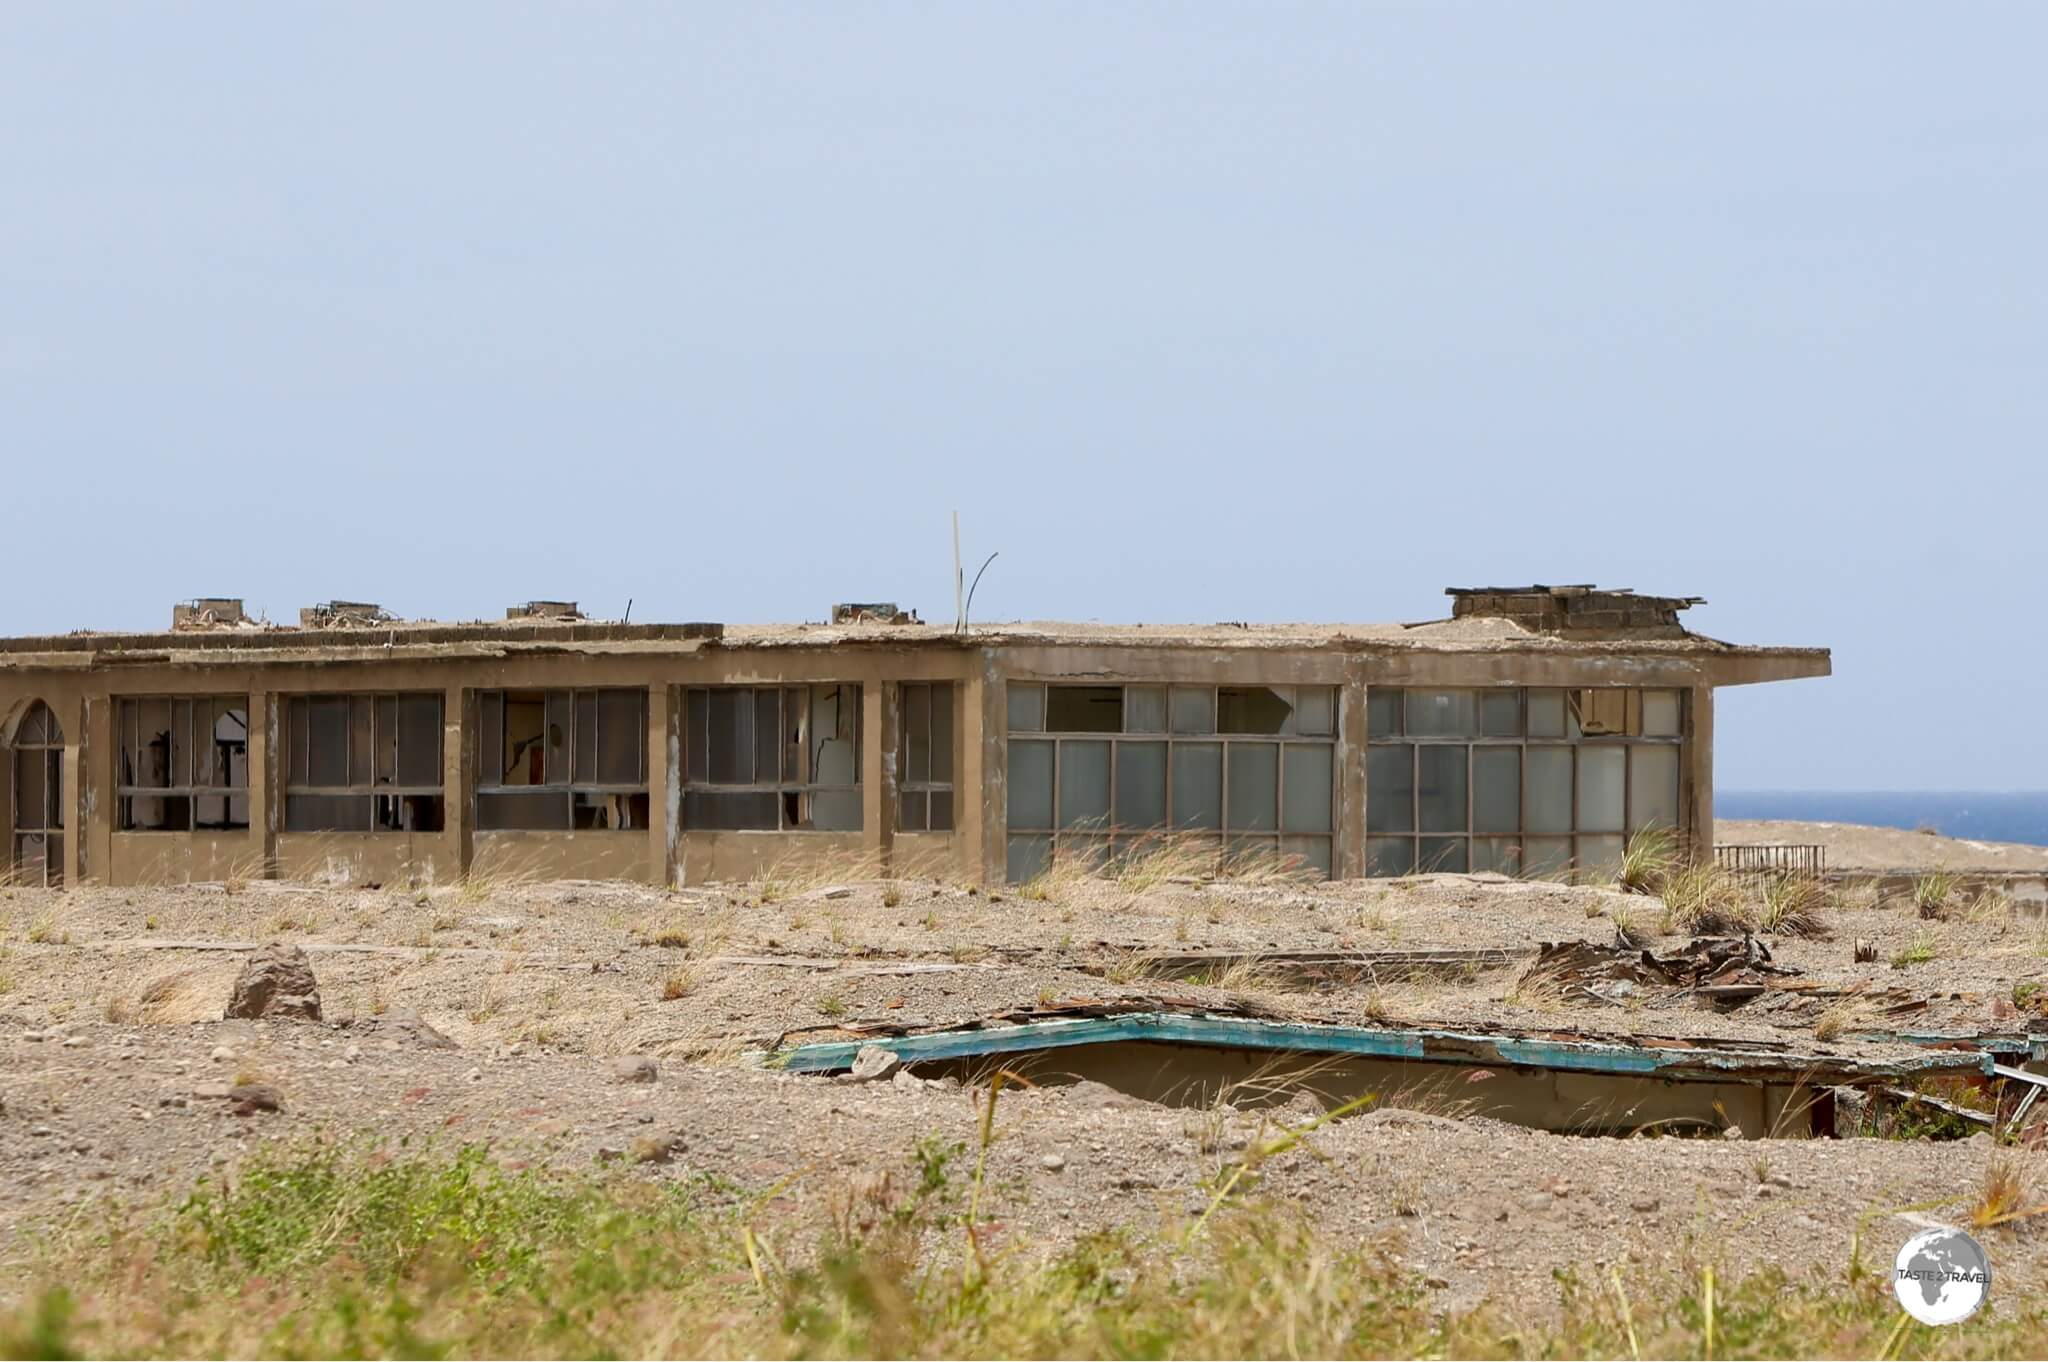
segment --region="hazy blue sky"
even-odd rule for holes
[[[375,599],[407,614],[470,618],[537,595],[646,619],[817,619],[833,599],[889,598],[950,615],[948,511],[962,511],[970,559],[998,548],[976,615],[1146,620],[1431,618],[1449,584],[1586,580],[1709,597],[1693,627],[1734,641],[1832,645],[1835,678],[1721,693],[1722,787],[2048,787],[2041,436],[2048,409],[2048,5],[1091,4],[524,6],[505,4],[0,5],[0,424],[9,572],[0,632],[162,625],[177,597],[236,594],[282,618],[328,597]]]

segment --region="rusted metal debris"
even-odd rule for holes
[[[1735,1005],[1760,996],[1779,979],[1799,974],[1798,969],[1773,963],[1769,947],[1751,935],[1696,938],[1682,950],[1664,955],[1625,944],[1603,945],[1585,941],[1544,943],[1523,977],[1526,981],[1545,980],[1568,995],[1614,1005],[1643,994],[1644,989],[1675,990],[1662,998],[1667,1003],[1694,996],[1721,1005]]]

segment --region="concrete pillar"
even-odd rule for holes
[[[1339,696],[1337,740],[1334,756],[1338,794],[1333,851],[1333,877],[1342,879],[1363,877],[1366,869],[1366,756],[1368,736],[1367,709],[1368,688],[1360,671],[1348,674]]]
[[[682,807],[684,774],[682,746],[685,708],[684,692],[680,686],[668,685],[651,697],[650,708],[658,704],[665,715],[660,748],[650,747],[650,763],[657,763],[662,774],[661,794],[657,801],[654,789],[650,787],[650,807],[661,831],[664,882],[671,887],[680,887],[688,883],[682,849],[684,845]]]
[[[453,685],[444,692],[443,782],[444,786],[444,837],[455,846],[457,876],[466,878],[472,867],[474,850],[473,833],[475,787],[477,708],[475,693]]]
[[[673,887],[671,831],[675,824],[669,810],[670,766],[668,759],[671,712],[669,701],[673,686],[649,687],[646,705],[647,730],[645,749],[646,776],[648,785],[647,869],[646,877],[649,882]]]
[[[874,681],[862,686],[863,747],[861,753],[861,776],[863,796],[863,851],[866,860],[881,874],[889,873],[897,810],[897,781],[896,762],[900,705],[898,686],[894,682]]]
[[[118,809],[118,799],[114,792],[119,741],[115,724],[113,699],[102,695],[87,695],[82,699],[78,768],[81,786],[79,839],[81,846],[77,881],[107,883],[111,864],[112,832]]]
[[[994,888],[1007,882],[1007,686],[993,649],[983,649],[981,656],[980,700],[975,712],[980,729],[974,751],[980,765],[972,792],[980,807],[981,832],[980,859],[981,883]]]
[[[63,816],[61,859],[63,882],[66,887],[80,883],[85,859],[86,821],[81,756],[87,741],[83,701],[52,709],[59,716],[66,738],[61,757],[59,798]]]
[[[1692,687],[1683,744],[1684,779],[1681,795],[1687,853],[1697,864],[1712,861],[1714,840],[1713,795],[1713,687],[1704,683]]]
[[[284,766],[287,738],[284,729],[288,707],[275,693],[252,691],[247,697],[248,770],[249,849],[258,856],[261,879],[278,878],[278,838],[284,822],[284,788],[288,774]]]

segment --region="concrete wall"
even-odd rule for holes
[[[950,641],[917,645],[714,647],[668,642],[641,652],[581,653],[569,649],[451,648],[448,656],[386,660],[374,646],[342,653],[214,649],[212,658],[189,654],[80,654],[68,665],[0,667],[0,745],[33,698],[48,702],[64,729],[65,879],[127,884],[274,875],[366,883],[446,882],[479,867],[495,874],[631,879],[664,884],[740,879],[803,863],[1001,883],[1005,864],[1007,685],[1013,680],[1328,685],[1338,689],[1335,873],[1344,878],[1363,872],[1365,705],[1368,686],[1677,686],[1690,694],[1680,800],[1694,845],[1711,846],[1712,687],[1769,678],[1748,661],[1667,649],[1440,651],[1389,648],[968,644]],[[682,828],[682,689],[692,685],[775,685],[848,682],[863,687],[862,828],[857,832],[707,832]],[[649,829],[612,832],[507,833],[473,830],[476,694],[483,689],[597,687],[647,688]],[[443,694],[445,825],[441,833],[290,833],[284,830],[285,719],[289,698],[300,694],[435,690]],[[122,697],[232,695],[248,697],[250,830],[245,834],[117,832],[115,707]],[[941,680],[954,685],[954,830],[896,833],[898,684]],[[0,792],[0,820],[11,830],[11,790]]]

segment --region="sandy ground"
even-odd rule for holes
[[[1717,819],[1714,825],[1716,840],[1722,843],[1788,843],[1825,845],[1828,868],[1915,871],[1940,869],[1967,870],[2048,871],[2048,847],[1971,840],[1906,830],[1839,823]]]
[[[45,1216],[102,1197],[166,1194],[268,1140],[320,1130],[489,1140],[504,1158],[583,1165],[652,1138],[676,1151],[645,1176],[713,1174],[749,1194],[793,1181],[759,1213],[790,1244],[877,1177],[908,1178],[920,1139],[971,1140],[974,1103],[959,1087],[910,1079],[859,1085],[759,1071],[742,1052],[774,1041],[840,1039],[855,1022],[935,1026],[1088,998],[1171,996],[1177,1006],[1237,1008],[1363,1024],[1515,1028],[1619,1038],[1691,1036],[1768,1041],[1808,1053],[1901,1052],[1886,1030],[2048,1030],[2026,1003],[2048,992],[2048,924],[1997,909],[1923,922],[1911,908],[1849,901],[1829,910],[1830,939],[1770,941],[1799,984],[1726,1012],[1653,991],[1624,1005],[1568,1002],[1530,982],[1523,961],[1540,941],[1612,941],[1617,919],[1654,930],[1658,901],[1596,889],[1439,876],[1337,885],[1162,883],[1135,894],[1086,880],[1039,899],[930,882],[766,884],[677,892],[606,882],[507,884],[404,892],[265,883],[138,890],[0,891],[0,1287],[31,1251],[30,1229]],[[1840,1268],[1859,1224],[1884,1254],[1913,1231],[1917,1203],[1967,1203],[1993,1153],[1989,1138],[1942,1144],[1881,1141],[1610,1139],[1545,1134],[1443,1112],[1354,1117],[1316,1133],[1316,1152],[1277,1159],[1263,1190],[1309,1206],[1340,1234],[1389,1235],[1449,1301],[1555,1299],[1552,1268],[1638,1259],[1669,1269],[1698,1247],[1746,1243],[1745,1263]],[[1157,1106],[1087,1086],[1007,1095],[994,1163],[999,1213],[1017,1243],[1048,1247],[1108,1222],[1151,1228],[1183,1219],[1266,1116]],[[1312,982],[1257,964],[1206,981],[1162,977],[1144,958],[1217,952],[1263,962],[1288,953],[1483,948],[1514,951],[1511,964],[1415,983]],[[275,939],[307,947],[326,1005],[321,1023],[219,1021],[247,943]],[[1999,1231],[1991,1248],[2006,1283],[2043,1286],[2048,1236]],[[219,1092],[237,1080],[275,1087],[284,1110],[235,1115]],[[617,1056],[654,1056],[661,1075],[651,1086],[614,1077]],[[1817,1039],[1816,1021],[1842,1005],[1861,1009],[1847,1034]],[[2020,1151],[2039,1188],[2048,1192],[2048,1155]],[[1857,937],[1878,943],[1877,963],[1850,959]],[[1916,946],[1932,958],[1894,968],[1893,958]],[[414,1016],[453,1043],[429,1045]]]

